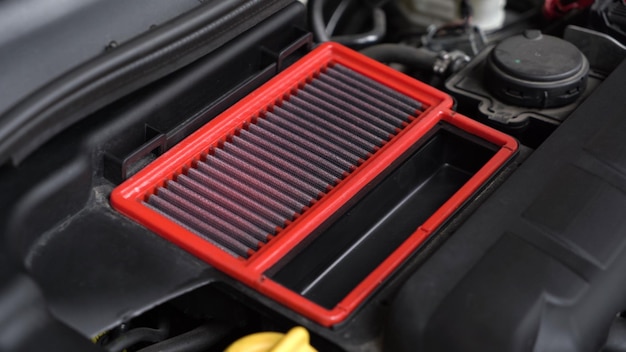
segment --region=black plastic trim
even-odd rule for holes
[[[185,66],[219,47],[231,39],[293,2],[293,0],[233,0],[221,2],[210,2],[106,53],[80,66],[24,99],[5,114],[0,120],[0,165],[10,160],[16,165],[56,134],[89,114],[127,94]]]

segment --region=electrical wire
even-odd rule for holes
[[[561,17],[567,13],[573,10],[580,10],[591,6],[594,2],[594,0],[582,0],[572,1],[550,0],[545,0],[543,8],[543,13],[545,17],[549,19],[553,19]]]

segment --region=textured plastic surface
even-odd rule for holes
[[[16,270],[13,262],[4,253],[0,253],[0,323],[3,327],[0,331],[0,350],[5,351],[18,352],[49,351],[53,352],[66,351],[103,352],[100,348],[96,346],[87,338],[77,333],[58,321],[50,314],[47,303],[40,290],[32,279],[20,271]]]
[[[111,209],[108,199],[114,185],[102,178],[108,169],[101,154],[106,153],[122,158],[140,148],[147,139],[146,130],[155,130],[175,143],[183,139],[276,74],[276,63],[280,56],[302,32],[294,31],[294,27],[302,28],[306,25],[305,8],[296,2],[277,13],[213,53],[171,76],[116,103],[64,132],[30,157],[18,168],[3,168],[0,172],[0,209],[0,226],[6,250],[24,266],[45,295],[47,306],[54,315],[89,337],[122,322],[132,315],[197,286],[224,276],[200,260],[168,242],[155,237],[150,231]],[[268,77],[265,73],[268,68],[275,68]],[[216,80],[224,83],[215,86]]]
[[[385,350],[394,351],[601,351],[614,317],[626,307],[626,282],[623,277],[626,267],[626,221],[624,217],[626,206],[626,106],[623,102],[623,83],[626,78],[625,62],[541,145],[506,182],[407,281],[393,304],[385,337]]]
[[[408,156],[401,157],[397,166],[389,173],[380,175],[381,180],[373,181],[356,203],[338,211],[332,219],[311,234],[312,242],[303,244],[278,265],[281,269],[274,275],[268,275],[274,280],[327,308],[332,308],[362,280],[380,264],[457,191],[496,153],[499,147],[485,143],[481,144],[462,135],[448,124],[442,123],[440,127],[433,128],[431,136],[423,139],[407,152]]]
[[[593,3],[590,13],[590,23],[593,28],[610,35],[621,42],[622,44],[626,44],[626,4],[620,0],[598,0]]]
[[[182,142],[116,189],[111,197],[114,207],[152,230],[184,248],[235,278],[323,325],[330,326],[343,320],[439,226],[513,154],[518,146],[513,139],[450,111],[452,100],[444,94],[361,55],[334,43],[322,45]],[[345,177],[324,195],[298,214],[256,251],[239,256],[212,243],[144,204],[157,189],[197,166],[212,149],[218,149],[265,118],[277,106],[290,101],[300,99],[296,90],[322,73],[341,66],[385,86],[396,94],[398,99],[407,98],[418,101],[424,111],[417,116],[407,116],[407,125],[363,162],[358,162]],[[275,264],[355,196],[441,121],[444,121],[488,142],[499,148],[492,158],[487,162],[391,254],[334,307],[327,309],[265,277],[263,273]]]
[[[295,0],[233,0],[229,1],[211,1],[187,13],[155,26],[150,30],[107,51],[69,70],[25,96],[0,116],[0,165],[10,160],[15,164],[21,162],[32,152],[63,130],[101,108],[190,64],[215,50],[278,11],[292,4]],[[77,24],[72,21],[67,31],[70,35],[64,33],[61,40],[53,40],[59,37],[43,37],[47,45],[51,40],[76,44],[84,41],[74,41],[72,36],[82,32],[71,26]],[[37,63],[30,66],[38,66],[43,62],[38,53],[32,54],[32,47],[42,47],[36,42],[27,42],[28,60],[34,58]],[[27,83],[14,78],[14,85]],[[32,89],[45,82],[37,82]],[[117,11],[128,9],[125,5]],[[101,17],[107,14],[97,13]],[[63,44],[60,50],[67,48]]]
[[[485,80],[492,94],[504,101],[517,106],[541,108],[559,107],[573,102],[583,93],[586,87],[589,64],[585,56],[572,44],[566,41],[555,37],[544,35],[539,30],[528,30],[523,35],[519,35],[508,38],[496,45],[489,56],[487,64],[487,73],[491,79]]]

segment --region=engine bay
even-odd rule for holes
[[[625,351],[626,263],[626,109],[621,90],[626,80],[626,3],[620,1],[343,0],[339,1],[235,0],[180,5],[185,10],[122,40],[100,33],[72,34],[100,38],[105,45],[88,59],[75,54],[43,85],[41,75],[17,84],[11,74],[32,57],[6,57],[7,75],[2,90],[14,84],[17,90],[0,101],[0,231],[3,237],[0,306],[0,351],[182,351]],[[28,39],[28,33],[4,44]]]

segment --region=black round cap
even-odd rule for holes
[[[585,56],[572,44],[566,41],[555,37],[544,35],[538,30],[528,30],[524,34],[508,38],[497,44],[490,54],[487,61],[485,82],[488,88],[493,95],[504,102],[518,106],[538,108],[546,108],[563,106],[575,101],[582,93],[586,87],[589,65]]]

